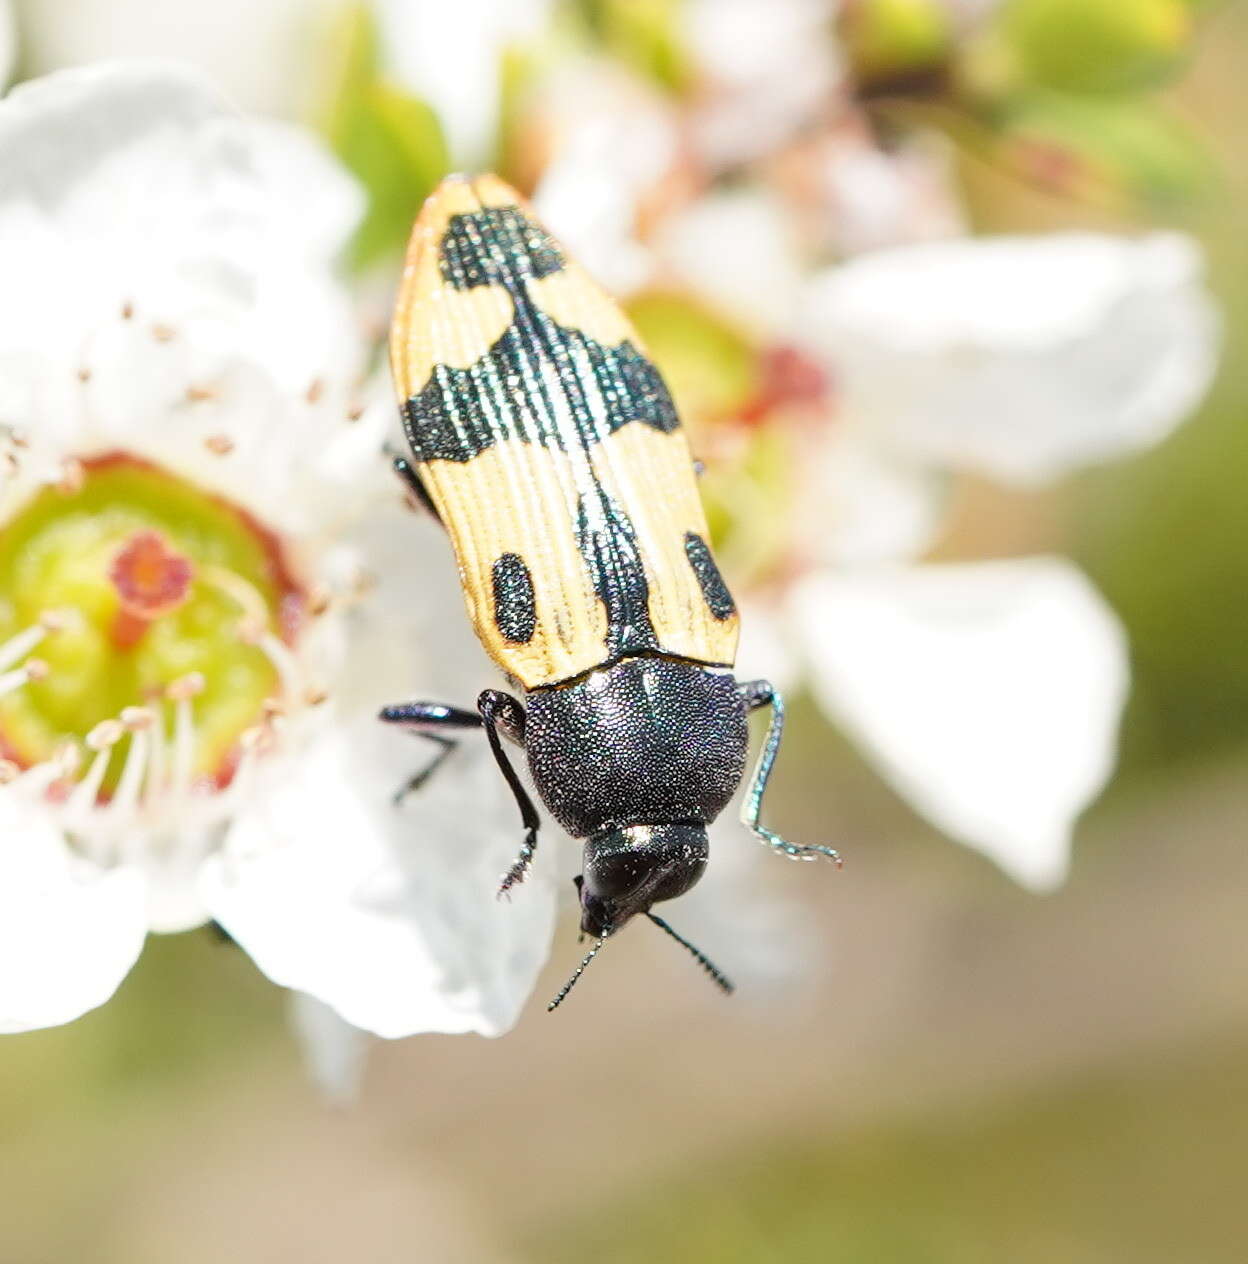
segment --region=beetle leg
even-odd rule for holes
[[[482,724],[481,717],[476,713],[436,703],[422,702],[411,702],[387,706],[379,713],[379,718],[386,722],[400,725],[413,734],[437,744],[440,748],[426,765],[413,774],[394,794],[393,801],[396,806],[426,782],[457,746],[457,739],[432,730],[451,729],[480,728]]]
[[[764,793],[771,774],[782,736],[784,719],[784,706],[781,694],[766,679],[738,683],[738,692],[749,712],[767,705],[771,710],[768,730],[761,753],[742,806],[741,820],[759,839],[777,851],[793,859],[808,860],[823,857],[833,860],[839,867],[843,861],[835,850],[826,846],[793,844],[759,824]]]
[[[440,517],[426,489],[410,461],[405,456],[396,455],[392,456],[392,466],[416,502],[428,512],[435,520],[440,522]]]
[[[528,794],[506,755],[499,736],[499,728],[519,745],[524,745],[525,713],[520,703],[508,694],[495,690],[484,690],[478,698],[478,707],[495,760],[511,790],[521,814],[525,837],[516,859],[502,878],[498,893],[500,897],[524,879],[535,852],[540,818]]]

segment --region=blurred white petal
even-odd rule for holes
[[[290,1018],[312,1079],[332,1102],[349,1102],[357,1096],[371,1039],[368,1034],[346,1022],[328,1005],[302,992],[292,992],[290,996]]]
[[[306,116],[324,85],[318,79],[326,15],[339,6],[339,0],[217,0],[209,5],[196,0],[19,0],[24,51],[34,74],[109,58],[144,57],[179,60],[199,67],[219,83],[231,100],[244,109],[290,117]]]
[[[683,8],[684,37],[702,79],[702,99],[693,120],[693,137],[702,157],[713,166],[726,167],[761,156],[779,146],[827,105],[841,77],[841,60],[833,29],[837,0],[697,0],[693,0]]]
[[[955,236],[966,230],[951,168],[952,160],[947,148],[931,137],[886,152],[870,136],[855,129],[846,134],[832,132],[816,151],[814,168],[829,244],[840,254],[856,254],[902,243]]]
[[[1119,721],[1128,685],[1126,640],[1117,619],[1080,571],[1058,558],[1035,558],[1019,561],[914,567],[862,576],[813,575],[794,594],[794,608],[817,695],[828,714],[861,742],[866,754],[912,803],[948,834],[983,851],[1020,881],[1039,889],[1054,886],[1066,875],[1073,822],[1104,785],[1114,766]]]
[[[740,322],[765,335],[787,332],[793,324],[801,292],[801,263],[791,221],[782,202],[766,190],[754,188],[710,194],[667,220],[656,237],[655,248],[676,277]]]
[[[69,1022],[110,999],[137,959],[146,936],[144,881],[136,871],[123,869],[105,873],[74,856],[53,826],[36,811],[21,811],[8,795],[0,798],[0,963],[0,1032],[25,1031]]]
[[[490,160],[499,122],[502,55],[508,46],[524,40],[543,28],[552,0],[457,0],[453,3],[414,3],[410,0],[378,0],[374,7],[379,23],[383,56],[397,81],[435,107],[446,133],[455,164],[477,169]]]
[[[579,61],[561,65],[544,79],[525,112],[535,117],[542,147],[549,155],[533,200],[544,221],[591,275],[616,293],[626,293],[643,285],[649,278],[651,255],[636,239],[637,219],[642,199],[652,193],[677,160],[676,118],[672,107],[656,90],[610,62]]]
[[[1083,463],[1108,459],[1159,442],[1197,405],[1209,385],[1216,363],[1218,320],[1203,284],[1200,251],[1191,239],[1172,233],[1132,238],[1072,232],[1045,236],[971,239],[907,246],[863,256],[824,273],[812,283],[802,332],[821,351],[836,377],[846,410],[911,459],[972,468],[1023,482],[1051,478]]]
[[[811,565],[860,565],[913,559],[928,549],[935,541],[944,504],[944,477],[934,471],[891,456],[866,440],[860,429],[848,419],[833,418],[828,435],[803,464],[793,532],[800,560]]]
[[[735,673],[738,679],[766,678],[783,692],[796,682],[801,670],[800,649],[795,642],[790,622],[774,600],[768,600],[765,595],[738,600],[741,612],[741,634],[736,661]]]

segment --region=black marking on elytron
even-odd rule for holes
[[[697,533],[690,531],[685,533],[684,540],[685,551],[691,567],[698,581],[708,608],[715,619],[722,621],[736,613],[735,602],[720,572],[706,541]]]
[[[607,347],[582,331],[559,324],[530,298],[526,282],[562,269],[564,258],[548,235],[513,206],[451,217],[439,248],[442,276],[456,290],[494,283],[507,291],[513,302],[513,320],[494,344],[466,369],[437,365],[422,389],[404,406],[404,426],[419,461],[447,460],[465,464],[496,443],[513,440],[561,450],[587,449],[634,421],[668,434],[680,426],[671,397],[655,366],[628,339]]]
[[[453,288],[460,290],[493,284],[509,287],[522,277],[540,278],[562,270],[567,262],[560,247],[542,227],[531,220],[516,206],[489,207],[477,212],[456,214],[450,217],[440,243],[439,266],[443,278]]]
[[[513,296],[517,312],[508,328],[481,358],[465,369],[437,365],[422,390],[409,399],[404,409],[404,428],[418,461],[446,460],[464,464],[496,444],[512,440],[565,451],[574,445],[586,450],[629,424],[639,423],[669,434],[681,425],[670,396],[656,368],[628,339],[610,348],[581,332],[563,327],[524,296]]]
[[[529,568],[518,554],[507,552],[498,557],[492,566],[492,582],[495,624],[504,638],[511,643],[526,644],[532,640],[536,626],[536,614],[533,582]]]
[[[589,571],[594,590],[605,610],[608,624],[605,642],[607,660],[634,653],[660,650],[660,646],[648,609],[649,586],[632,522],[616,502],[599,486],[592,495],[582,495],[578,502],[577,542],[580,553]]]

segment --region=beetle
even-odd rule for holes
[[[669,392],[622,309],[570,259],[519,194],[496,176],[449,176],[426,201],[412,230],[391,330],[391,364],[411,457],[394,461],[414,497],[441,521],[455,551],[469,618],[487,654],[524,696],[485,689],[474,711],[422,700],[385,707],[380,718],[438,740],[444,750],[407,788],[417,785],[451,749],[455,730],[482,729],[523,819],[524,840],[498,894],[522,881],[535,853],[540,817],[504,748],[504,739],[523,750],[535,789],[555,820],[583,844],[583,874],[576,879],[583,932],[596,943],[549,1008],[556,1008],[611,934],[642,913],[687,948],[720,986],[731,991],[727,978],[651,909],[690,890],[708,864],[707,825],[726,807],[743,777],[747,755],[747,712],[769,706],[771,722],[741,811],[744,824],[764,843],[791,858],[839,857],[832,848],[789,843],[760,824],[762,800],[784,729],[782,696],[765,680],[737,681],[733,674],[739,613],[711,552],[691,454]]]

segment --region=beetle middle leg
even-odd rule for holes
[[[838,852],[826,846],[797,844],[791,843],[759,824],[763,797],[773,768],[783,732],[784,706],[782,695],[765,679],[737,683],[737,690],[749,712],[768,705],[771,712],[768,730],[761,753],[742,806],[741,820],[759,839],[777,851],[793,859],[808,860],[823,857],[833,860],[839,867],[843,862]]]
[[[439,749],[428,763],[400,786],[393,796],[393,801],[397,805],[426,782],[457,747],[457,739],[446,735],[445,730],[480,728],[482,724],[481,716],[477,713],[437,703],[419,701],[390,705],[381,710],[379,719],[403,727],[408,731],[438,745]]]
[[[501,880],[498,895],[503,896],[524,879],[535,852],[540,818],[528,794],[506,755],[499,734],[500,729],[517,745],[524,746],[525,712],[520,703],[509,694],[496,690],[485,690],[479,696],[478,707],[495,760],[509,787],[520,811],[525,837],[516,859]]]

